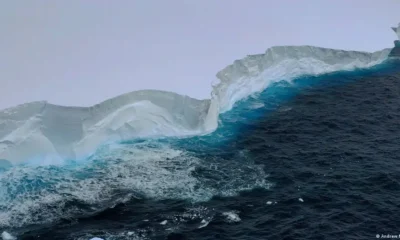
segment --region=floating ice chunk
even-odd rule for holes
[[[89,239],[92,240],[103,240],[105,239],[94,237],[96,238]]]
[[[303,202],[305,201],[301,198],[297,199],[301,202]]]
[[[165,221],[160,222],[160,225],[166,225],[168,221],[167,220],[163,220]]]
[[[266,201],[268,202],[265,204],[270,205],[274,202],[270,201]]]
[[[9,233],[5,231],[1,234],[2,240],[16,240],[16,238]]]
[[[278,109],[278,112],[286,112],[291,110],[293,108],[289,107],[282,107]]]
[[[134,232],[128,232],[127,235],[130,236],[134,235]]]
[[[255,103],[251,105],[248,107],[251,109],[256,109],[263,108],[265,105],[262,103]]]
[[[208,220],[208,221],[204,219],[201,221],[201,225],[197,228],[201,229],[199,228],[203,228],[207,226],[208,226],[208,225],[211,221],[212,220]]]
[[[241,220],[237,212],[235,211],[231,211],[229,212],[225,212],[221,214],[224,216],[225,216],[227,221],[230,222],[240,222]]]

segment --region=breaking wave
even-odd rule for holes
[[[134,199],[148,198],[157,200],[170,199],[180,199],[195,202],[207,201],[214,196],[233,196],[239,191],[250,190],[255,187],[268,188],[269,184],[266,180],[266,175],[261,166],[256,165],[244,154],[235,157],[241,160],[237,162],[216,157],[212,159],[201,158],[194,154],[157,141],[145,141],[140,143],[130,144],[119,144],[103,146],[91,158],[78,162],[74,161],[58,166],[51,165],[44,166],[21,165],[12,168],[0,175],[0,228],[11,227],[22,227],[32,225],[55,223],[63,219],[71,219],[75,217],[82,217],[100,212],[117,204]]]

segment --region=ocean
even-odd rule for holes
[[[272,239],[370,239],[399,236],[400,222],[396,217],[400,206],[400,60],[392,59],[370,68],[336,72],[314,76],[302,76],[290,81],[279,81],[270,85],[264,90],[236,103],[233,108],[220,116],[218,129],[210,134],[185,138],[171,137],[156,139],[137,139],[104,145],[89,158],[68,161],[61,166],[38,166],[22,165],[0,172],[0,232],[5,231],[21,240],[40,239],[65,239],[88,240],[96,237],[109,240],[135,239],[226,239],[239,240]]]

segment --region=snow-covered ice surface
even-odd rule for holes
[[[236,102],[262,90],[272,83],[282,80],[289,80],[304,75],[317,75],[342,70],[352,70],[358,68],[367,68],[380,63],[386,59],[391,49],[386,49],[372,53],[338,50],[307,46],[285,46],[270,48],[263,54],[249,56],[230,65],[217,74],[219,81],[213,87],[211,99],[199,100],[169,92],[148,90],[132,92],[113,98],[91,107],[67,107],[54,105],[46,102],[33,102],[0,111],[0,156],[3,165],[15,165],[21,163],[30,162],[48,165],[61,163],[64,159],[75,159],[84,158],[90,155],[101,145],[105,143],[122,141],[137,138],[155,138],[172,136],[181,137],[205,134],[212,132],[217,128],[219,114],[230,110]]]

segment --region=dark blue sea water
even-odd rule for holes
[[[3,173],[0,184],[5,190],[3,202],[8,201],[9,205],[0,205],[0,209],[11,214],[0,216],[0,226],[20,239],[88,239],[95,237],[110,239],[228,239],[236,240],[271,239],[376,239],[377,234],[400,235],[400,221],[398,217],[400,200],[400,61],[393,60],[366,70],[334,73],[316,77],[301,77],[290,83],[283,81],[270,86],[264,91],[236,104],[234,109],[222,115],[219,130],[209,135],[184,139],[138,140],[104,147],[90,159],[69,163],[61,167],[26,167]]]

